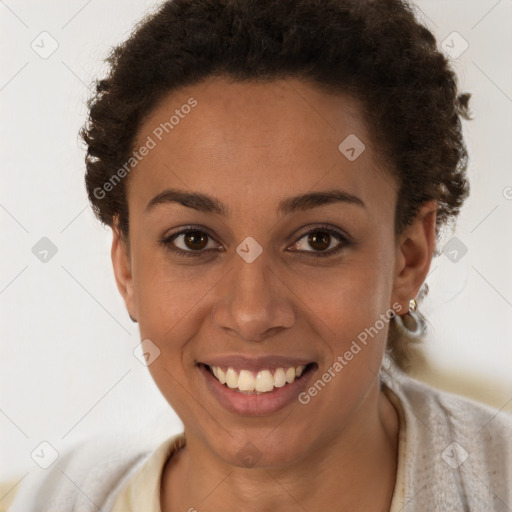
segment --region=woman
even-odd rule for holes
[[[461,133],[461,117],[467,117],[468,96],[457,93],[455,77],[430,32],[416,21],[403,1],[310,0],[175,0],[166,3],[111,54],[109,75],[99,82],[82,135],[87,146],[87,190],[97,218],[113,229],[112,258],[116,281],[131,319],[139,323],[144,358],[155,383],[183,423],[185,432],[168,440],[151,453],[134,446],[93,455],[88,444],[58,463],[38,490],[23,490],[10,510],[217,511],[221,510],[286,511],[511,510],[511,417],[467,400],[436,391],[402,373],[412,340],[407,331],[424,329],[417,308],[441,229],[455,219],[469,191],[465,174],[467,155]],[[61,473],[78,475],[72,482]]]

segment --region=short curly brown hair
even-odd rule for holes
[[[395,216],[395,233],[400,234],[414,218],[423,202],[437,200],[436,232],[456,218],[469,190],[466,174],[467,152],[462,135],[461,117],[468,119],[468,94],[458,94],[455,75],[444,55],[437,49],[433,34],[416,20],[412,7],[403,0],[171,0],[162,4],[158,11],[144,18],[125,42],[114,48],[107,61],[110,66],[107,77],[97,81],[95,94],[89,101],[89,119],[80,132],[86,144],[86,187],[95,214],[105,224],[112,226],[117,216],[122,236],[128,236],[127,177],[107,190],[105,186],[130,157],[138,130],[143,120],[166,95],[180,87],[193,84],[214,76],[228,77],[237,81],[299,78],[329,92],[348,93],[361,104],[370,135],[399,184]],[[403,367],[408,341],[394,329],[392,321],[388,345],[395,360]]]

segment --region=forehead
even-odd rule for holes
[[[256,201],[280,201],[282,197],[310,190],[336,187],[368,200],[380,192],[388,197],[394,183],[379,161],[379,156],[374,150],[358,102],[349,96],[328,94],[314,86],[298,80],[288,79],[265,83],[233,82],[219,77],[174,92],[163,99],[144,121],[139,130],[134,146],[135,150],[145,145],[152,147],[131,175],[128,190],[128,202],[146,203],[166,187],[188,189],[228,197],[235,209]]]

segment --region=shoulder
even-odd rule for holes
[[[509,442],[512,429],[512,415],[508,413],[471,399],[443,391],[410,377],[402,373],[395,381],[395,386],[391,385],[391,389],[395,388],[402,400],[414,413],[418,420],[425,422],[433,428],[437,425],[448,427],[455,431],[470,437],[478,436],[479,443],[489,440],[497,441],[501,439]]]
[[[23,478],[20,474],[20,477],[16,479],[12,479],[0,481],[0,512],[6,512],[13,501],[16,495],[16,491],[19,484]]]
[[[401,406],[405,431],[406,498],[416,505],[412,509],[455,510],[484,510],[488,511],[507,510],[512,504],[512,415],[472,400],[439,390],[406,375],[392,366],[382,372],[381,380]]]
[[[48,512],[58,510],[62,512],[77,510],[107,510],[114,498],[117,491],[132,474],[152,453],[146,446],[110,436],[105,435],[92,438],[75,446],[64,453],[46,470],[40,469],[30,471],[17,488],[12,491],[15,495],[9,508],[9,512]]]

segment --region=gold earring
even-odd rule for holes
[[[395,323],[399,330],[405,333],[412,338],[422,337],[426,327],[423,319],[420,314],[416,312],[417,308],[417,303],[416,299],[411,299],[409,302],[409,312],[402,316],[396,315],[394,317]]]

